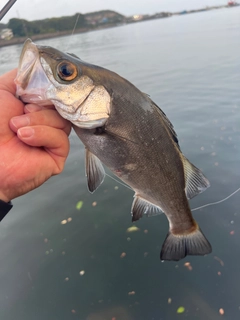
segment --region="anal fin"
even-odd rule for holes
[[[132,221],[136,221],[140,219],[143,215],[150,216],[154,216],[163,213],[162,209],[159,207],[138,196],[137,197],[135,194],[134,199],[132,206],[131,213],[132,217]]]
[[[90,192],[94,192],[100,185],[103,181],[105,176],[105,171],[101,162],[96,156],[87,149],[86,150],[85,161],[87,180],[88,184],[88,188]]]
[[[211,245],[203,234],[200,229],[196,222],[196,229],[192,232],[188,234],[187,233],[180,235],[182,234],[174,235],[170,230],[163,244],[162,249],[160,255],[160,260],[170,260],[177,261],[183,258],[188,255],[203,255],[211,253],[212,250]]]

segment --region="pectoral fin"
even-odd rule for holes
[[[131,213],[132,217],[132,221],[135,221],[141,218],[144,214],[149,217],[152,216],[154,216],[163,213],[163,212],[160,207],[156,206],[153,204],[140,197],[135,195],[134,198],[134,200],[132,206]]]
[[[185,190],[187,198],[190,199],[197,195],[198,194],[206,190],[210,185],[208,179],[204,176],[202,172],[191,163],[182,155],[183,163],[184,167],[185,179],[186,183]]]
[[[102,164],[100,160],[92,153],[87,149],[86,150],[85,160],[86,170],[87,180],[88,184],[88,188],[90,192],[94,192],[100,185],[103,181],[105,176],[105,172]]]

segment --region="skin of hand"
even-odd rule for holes
[[[53,107],[46,108],[33,104],[25,104],[15,97],[16,87],[14,83],[14,79],[17,73],[17,68],[0,77],[0,199],[7,202],[32,190],[38,187],[52,176],[62,172],[69,150],[69,141],[68,136],[71,130],[71,126],[70,122],[62,118]]]

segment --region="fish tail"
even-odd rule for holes
[[[172,260],[177,261],[183,258],[188,255],[203,255],[211,253],[212,250],[211,245],[203,234],[196,222],[195,224],[195,230],[189,233],[177,234],[172,233],[170,230],[163,244],[162,249],[160,255],[160,260]]]

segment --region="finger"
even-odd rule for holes
[[[33,127],[25,127],[18,129],[17,134],[19,139],[28,145],[35,147],[43,147],[52,157],[56,163],[57,167],[54,173],[56,174],[62,171],[65,161],[69,152],[69,140],[67,134],[63,130],[47,126],[38,125]]]
[[[16,86],[14,82],[15,77],[16,79],[17,72],[17,68],[14,69],[8,72],[1,76],[0,77],[0,90],[5,90],[13,94],[15,94],[16,90]]]
[[[69,135],[71,130],[71,123],[67,120],[61,117],[57,111],[56,110],[46,109],[42,109],[41,111],[35,112],[30,113],[15,117],[13,117],[10,121],[10,126],[13,131],[16,132],[19,128],[27,126],[35,126],[39,125],[52,127],[55,128],[64,130],[67,135]],[[38,106],[35,105],[37,110]],[[31,106],[34,108],[34,105]]]
[[[24,111],[25,114],[28,113],[36,112],[47,109],[51,109],[55,110],[55,109],[54,105],[46,106],[45,107],[35,104],[27,104],[26,106],[25,104]]]
[[[29,113],[36,112],[43,110],[43,107],[39,105],[35,104],[28,104],[24,106],[24,112],[25,114]]]

